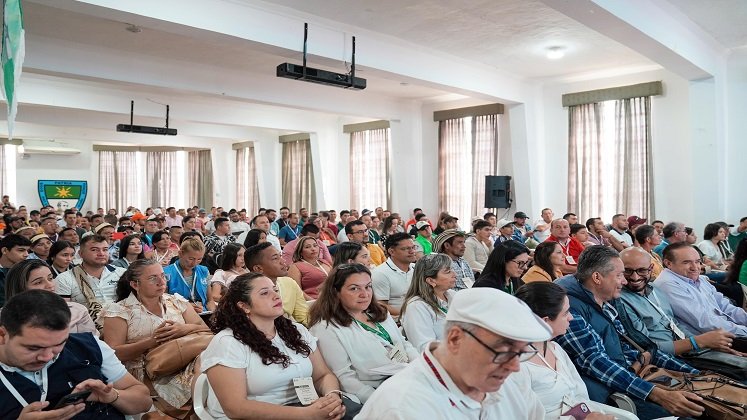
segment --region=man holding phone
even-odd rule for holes
[[[127,372],[110,347],[89,333],[69,334],[70,311],[65,301],[54,293],[42,290],[30,290],[15,296],[7,302],[0,314],[0,419],[68,419],[74,417],[82,419],[124,419],[124,414],[143,413],[150,409],[152,403],[147,388]]]

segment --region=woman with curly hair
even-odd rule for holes
[[[331,273],[320,289],[319,297],[310,310],[310,323],[312,332],[318,338],[324,359],[340,380],[341,390],[355,395],[363,404],[381,383],[408,363],[420,356],[418,352],[401,334],[396,324],[385,307],[377,301],[374,295],[370,271],[362,264],[344,264],[339,266]]]
[[[259,273],[247,273],[239,276],[230,284],[213,317],[212,330],[217,334],[201,357],[201,371],[207,374],[209,385],[207,408],[210,415],[216,418],[276,418],[341,419],[345,412],[338,389],[339,383],[327,366],[317,348],[317,340],[306,328],[284,317],[282,302],[277,286],[268,278]],[[287,406],[300,404],[294,389],[294,378],[312,378],[316,391],[323,396],[307,406]]]

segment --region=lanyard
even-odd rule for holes
[[[3,384],[22,406],[25,407],[29,405],[27,401],[23,398],[17,390],[10,382],[5,376],[2,372],[2,369],[0,369],[0,380]],[[42,384],[40,388],[41,392],[40,402],[45,402],[47,394],[48,384],[47,366],[45,365],[41,372],[42,380]]]
[[[287,225],[291,233],[293,233],[294,237],[294,239],[297,239],[299,234],[301,232],[296,230],[298,229],[300,224],[297,224],[295,229],[290,227],[290,225]]]
[[[365,330],[374,334],[385,340],[393,346],[393,342],[388,332],[382,327],[380,323],[375,323],[377,329],[375,329],[366,324],[361,322],[356,319],[353,319]]]
[[[328,272],[323,268],[322,264],[318,261],[317,261],[316,265],[312,264],[305,260],[301,260],[304,262],[305,262],[313,267],[317,268],[325,274],[325,277],[328,276]]]
[[[190,298],[192,302],[197,301],[197,296],[196,298],[195,290],[197,282],[197,276],[196,271],[198,270],[193,269],[192,272],[193,281],[190,292]],[[181,280],[188,288],[190,287],[183,276],[181,270],[178,260],[173,265],[175,266],[176,272],[179,276]]]
[[[556,242],[560,245],[562,251],[565,256],[569,256],[569,254],[570,240],[568,240],[565,246],[559,241]]]
[[[425,352],[423,354],[424,359],[441,385],[443,385],[447,390],[448,392],[448,387],[440,374],[433,364],[432,362]],[[452,407],[456,408],[457,407],[454,401],[450,398],[449,397],[449,401]]]
[[[656,295],[654,290],[652,288],[650,296],[656,301],[656,303],[652,302],[647,296],[647,299],[652,306],[665,318],[669,325],[672,330],[679,339],[684,339],[685,335],[679,327],[677,327],[673,320],[665,313],[661,307],[660,308],[661,303]]]

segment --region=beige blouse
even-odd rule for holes
[[[543,269],[536,265],[534,265],[523,275],[522,279],[524,283],[528,283],[538,281],[545,281],[549,282],[553,281],[550,275]],[[563,275],[559,269],[555,269],[555,274],[556,278],[562,277]]]

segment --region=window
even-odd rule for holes
[[[468,228],[472,216],[483,214],[487,210],[484,205],[485,176],[498,174],[499,129],[499,114],[479,116],[448,119],[439,122],[439,207],[441,212],[446,211],[461,220],[463,228]]]
[[[621,213],[648,218],[653,212],[651,196],[651,150],[650,121],[651,105],[650,96],[569,106],[569,156],[568,191],[568,210],[577,212],[581,220],[592,217],[600,217],[608,222],[614,214]]]
[[[99,189],[98,206],[107,209],[113,208],[118,210],[121,214],[129,206],[138,204],[136,181],[139,173],[136,168],[136,152],[122,151],[99,151]]]
[[[390,129],[386,128],[350,132],[350,202],[351,208],[374,208],[380,206],[386,208],[391,208],[391,195],[389,171],[389,149]]]
[[[243,147],[236,150],[236,165],[237,175],[236,186],[237,208],[247,208],[247,214],[257,214],[260,207],[259,191],[256,170],[255,151],[254,147]]]
[[[177,172],[177,152],[172,151],[168,152],[146,152],[146,174],[148,198],[148,202],[150,206],[168,207],[178,205],[177,200],[176,182]],[[185,177],[179,177],[184,181]]]
[[[198,151],[191,151],[187,152],[188,164],[188,169],[187,174],[189,178],[188,187],[188,205],[192,206],[196,205],[202,208],[209,208],[213,206],[213,179],[212,156],[210,150],[200,150]]]
[[[313,171],[312,156],[310,148],[310,140],[287,141],[282,142],[282,202],[294,211],[296,211],[301,208],[316,209],[316,202],[315,185]]]

